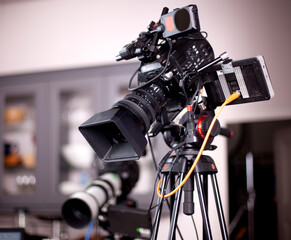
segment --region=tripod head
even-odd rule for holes
[[[210,110],[206,108],[204,103],[205,99],[194,109],[192,106],[189,106],[182,111],[181,112],[172,123],[164,127],[162,131],[164,140],[169,147],[173,148],[183,141],[188,148],[192,148],[198,150],[200,149],[208,130],[215,115],[214,110]],[[228,137],[230,137],[234,134],[231,130],[221,127],[219,122],[217,119],[211,131],[209,138],[205,147],[205,150],[215,150],[217,146],[211,145],[211,144],[216,136],[221,135]]]

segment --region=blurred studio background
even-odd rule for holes
[[[208,33],[208,39],[217,56],[225,51],[235,60],[261,55],[265,58],[275,93],[275,97],[269,101],[229,106],[225,108],[219,118],[221,125],[234,129],[234,137],[230,140],[218,136],[213,143],[219,147],[209,154],[215,159],[218,170],[218,179],[227,225],[235,223],[231,239],[249,239],[249,232],[254,230],[255,239],[291,239],[291,175],[289,171],[291,167],[291,114],[290,47],[291,1],[251,0],[240,1],[222,0],[218,1],[204,0],[191,1],[157,0],[142,1],[124,0],[117,1],[77,0],[0,0],[0,139],[0,228],[24,227],[29,234],[46,236],[52,239],[83,239],[87,229],[76,230],[69,227],[60,218],[60,208],[68,195],[81,189],[95,179],[98,165],[91,149],[78,131],[78,126],[95,113],[107,109],[126,94],[129,79],[138,66],[138,60],[115,62],[115,57],[124,45],[137,38],[140,31],[145,31],[151,20],[158,21],[163,7],[167,6],[170,10],[190,4],[197,4],[201,28]],[[130,196],[140,201],[140,207],[147,208],[152,194],[155,174],[149,153],[138,162],[142,168],[140,180]],[[246,184],[246,155],[252,153],[255,197],[255,206],[252,212],[254,221],[252,225],[245,206],[250,197]],[[181,213],[178,222],[184,239],[196,239],[192,221]],[[214,239],[220,239],[219,225],[211,195],[209,211]],[[168,150],[159,135],[153,142],[156,157],[159,161]],[[161,221],[159,239],[166,239],[169,219],[166,214]],[[201,218],[198,200],[195,196],[195,217],[201,240]]]

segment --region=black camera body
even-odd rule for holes
[[[204,86],[207,93],[206,108],[213,110],[218,106],[231,94],[236,91],[241,92],[240,97],[233,102],[234,104],[266,100],[270,99],[274,94],[263,57],[259,57],[237,61],[228,60],[221,64],[216,64],[228,58],[223,54],[215,59],[213,49],[200,29],[197,5],[189,5],[183,8],[177,9],[169,13],[167,8],[163,9],[161,17],[157,23],[151,21],[147,32],[142,32],[136,40],[124,46],[116,58],[117,61],[126,60],[137,57],[141,63],[137,72],[138,86],[130,89],[131,93],[113,105],[111,109],[96,114],[79,127],[81,132],[100,158],[108,162],[136,160],[142,155],[147,142],[144,136],[149,132],[151,127],[155,122],[155,135],[164,130],[183,109],[194,101],[198,101],[197,97],[200,89]]]
[[[187,37],[180,36],[173,45],[171,50],[171,54],[168,61],[166,61],[169,50],[168,48],[158,50],[157,54],[159,58],[151,62],[142,62],[138,74],[138,80],[140,84],[145,84],[158,75],[166,68],[165,73],[160,78],[158,82],[166,88],[165,93],[169,100],[167,106],[169,107],[168,112],[173,108],[182,110],[181,109],[185,107],[185,101],[186,97],[179,84],[185,73],[195,71],[207,63],[208,63],[214,59],[214,53],[212,48],[208,41],[203,36],[200,32],[192,32],[187,34]],[[192,97],[196,89],[196,82],[191,78],[187,78],[183,84],[188,98]]]

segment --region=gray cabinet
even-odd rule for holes
[[[44,107],[45,84],[34,83],[5,86],[0,88],[0,104],[1,114],[0,135],[2,140],[0,148],[1,158],[1,165],[0,169],[1,183],[0,191],[1,191],[0,205],[6,208],[23,207],[25,202],[36,205],[43,200],[45,180],[43,177],[43,173],[41,168],[45,142],[42,137],[42,133],[44,126]]]
[[[137,64],[121,64],[117,65],[69,70],[0,77],[0,112],[1,116],[0,131],[1,142],[0,147],[0,211],[12,211],[18,208],[25,208],[32,212],[47,213],[59,213],[60,208],[67,195],[82,188],[96,177],[96,168],[93,167],[96,156],[78,130],[78,126],[92,115],[108,108],[125,94],[129,79],[136,68]]]

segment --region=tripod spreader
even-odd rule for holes
[[[171,217],[170,228],[168,238],[170,240],[174,240],[178,217],[179,208],[183,189],[184,193],[184,213],[191,216],[194,212],[194,202],[193,198],[194,184],[194,180],[196,183],[197,191],[199,199],[202,218],[203,220],[203,239],[213,239],[208,215],[208,176],[211,177],[216,206],[221,229],[222,239],[227,240],[229,239],[225,222],[219,190],[217,182],[216,173],[218,172],[214,161],[210,156],[202,155],[191,176],[182,188],[177,191],[171,198],[173,198],[173,203],[170,210],[171,212]],[[175,177],[178,181],[178,185],[181,182],[191,166],[197,155],[197,151],[192,149],[186,149],[184,152],[179,154],[179,156],[172,156],[168,158],[161,173],[162,173],[162,181],[160,193],[161,191],[162,195],[167,187],[167,179]],[[157,239],[157,234],[159,222],[162,210],[163,202],[160,197],[158,200],[158,207],[155,214],[155,220],[153,228],[152,240]],[[171,189],[175,188],[174,183],[170,185]]]

